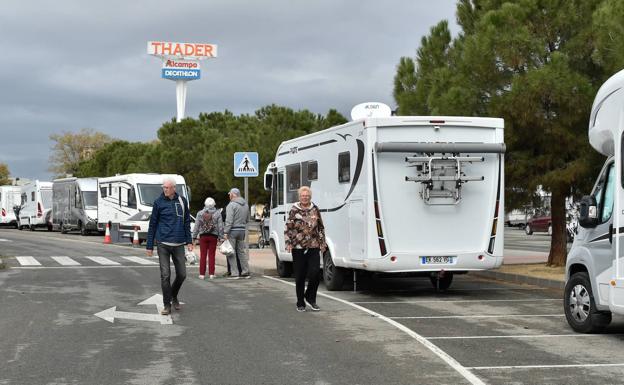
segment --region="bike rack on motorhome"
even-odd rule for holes
[[[593,188],[590,196],[583,197],[580,206],[579,231],[567,256],[565,277],[567,282],[564,291],[564,309],[568,323],[574,330],[586,333],[600,331],[610,323],[612,314],[624,314],[624,265],[621,236],[624,232],[624,188],[622,172],[622,161],[624,121],[624,71],[620,71],[605,82],[599,90],[594,100],[590,116],[588,134],[590,144],[598,152],[608,157]]]
[[[286,217],[290,207],[298,200],[297,191],[301,185],[311,186],[313,202],[321,209],[328,246],[322,262],[324,280],[330,290],[341,289],[348,272],[360,271],[424,275],[430,276],[436,288],[449,288],[454,273],[490,269],[500,266],[503,260],[504,164],[503,119],[493,118],[408,116],[367,116],[345,124],[283,142],[279,147],[274,161],[269,164],[265,173],[265,189],[272,191],[270,214],[270,244],[276,257],[277,270],[282,277],[292,274],[292,255],[285,250],[284,233]]]

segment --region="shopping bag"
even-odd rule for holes
[[[190,265],[194,265],[198,261],[197,257],[195,253],[185,248],[185,256],[186,260]]]
[[[227,239],[223,241],[219,247],[219,251],[223,254],[225,255],[229,255],[234,253],[234,250],[230,242]]]

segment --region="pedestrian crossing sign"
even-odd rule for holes
[[[257,177],[259,174],[258,170],[259,166],[259,160],[257,152],[235,152],[234,155],[234,177]]]

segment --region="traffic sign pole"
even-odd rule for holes
[[[249,240],[248,223],[247,223],[245,228],[245,232],[246,250],[248,260],[249,262]],[[249,208],[250,206],[248,198],[248,177],[244,177],[244,194],[245,198],[244,198],[248,205]],[[250,215],[249,211],[248,213],[247,212],[248,216]]]

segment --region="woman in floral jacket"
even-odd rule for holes
[[[290,210],[286,224],[285,237],[286,250],[292,253],[296,284],[297,304],[297,311],[304,312],[308,303],[313,311],[320,311],[319,307],[316,303],[316,297],[320,279],[320,253],[326,251],[325,231],[319,208],[311,202],[311,191],[309,187],[305,186],[298,189],[299,202],[295,203]],[[308,280],[307,291],[305,287],[306,276]]]

